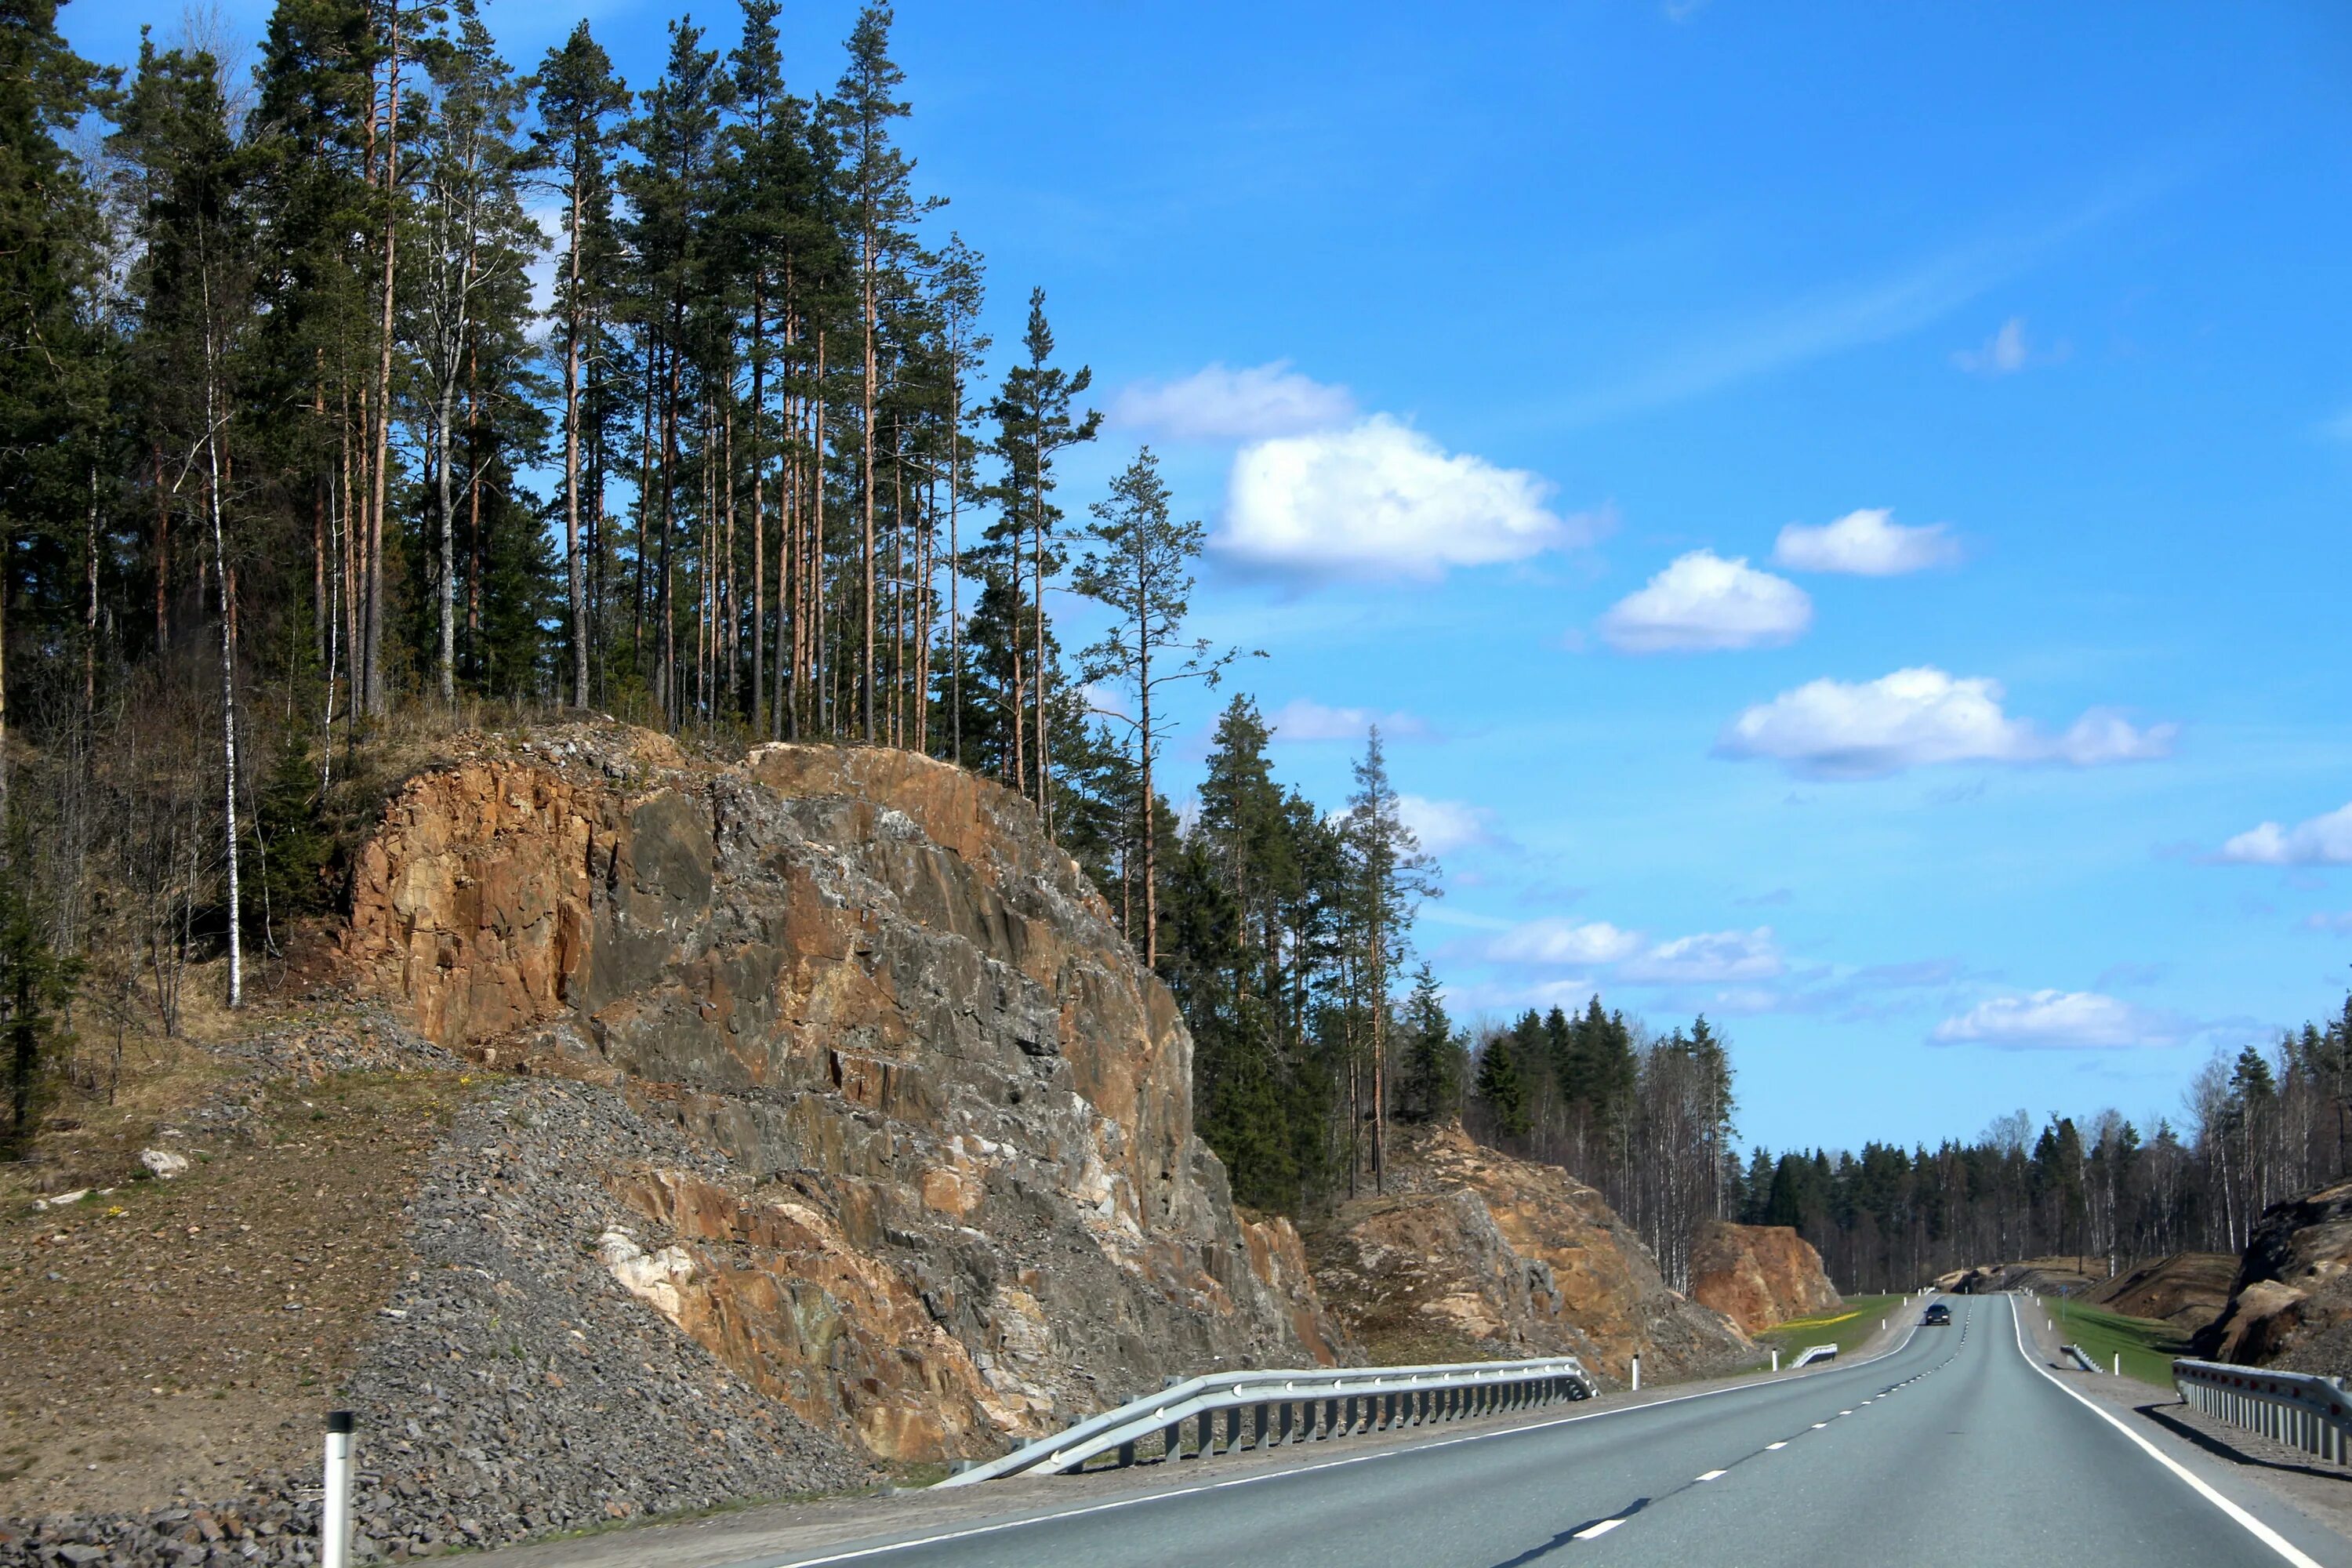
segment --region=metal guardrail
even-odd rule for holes
[[[937,1483],[950,1488],[1007,1477],[1073,1472],[1109,1452],[1119,1466],[1139,1463],[1139,1448],[1157,1436],[1160,1460],[1202,1458],[1244,1447],[1261,1449],[1371,1431],[1385,1431],[1591,1397],[1596,1384],[1576,1357],[1515,1362],[1405,1367],[1238,1372],[1196,1377],[1136,1400]]]
[[[2217,1418],[2305,1450],[2330,1463],[2352,1463],[2352,1393],[2347,1393],[2343,1380],[2314,1374],[2270,1371],[2184,1358],[2173,1361],[2174,1382],[2185,1403]]]
[[[1801,1352],[1792,1363],[1792,1368],[1801,1368],[1819,1361],[1835,1360],[1839,1353],[1839,1347],[1832,1343],[1811,1346]]]
[[[2063,1352],[2074,1361],[2080,1370],[2095,1373],[2105,1371],[2089,1353],[2077,1345],[2069,1343],[2062,1346]]]

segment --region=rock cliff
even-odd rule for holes
[[[1600,1195],[1555,1165],[1515,1158],[1473,1142],[1457,1125],[1395,1131],[1386,1194],[1349,1201],[1307,1238],[1318,1291],[1334,1316],[1381,1362],[1394,1364],[1502,1356],[1572,1353],[1609,1378],[1623,1379],[1636,1352],[1654,1379],[1727,1370],[1751,1357],[1748,1342],[1728,1319],[1667,1289],[1649,1251]]]
[[[2335,1374],[2352,1363],[2352,1181],[2321,1188],[2297,1199],[2273,1205],[2262,1216],[2238,1268],[2228,1302],[2220,1316],[2193,1336],[2192,1353],[2201,1358]]]
[[[1717,1222],[1706,1228],[1693,1249],[1692,1300],[1725,1314],[1746,1333],[1756,1334],[1788,1321],[1839,1310],[1843,1300],[1824,1272],[1818,1251],[1789,1226],[1741,1226]]]
[[[677,1133],[670,1143],[616,1138],[585,1173],[613,1209],[593,1246],[609,1286],[699,1345],[729,1373],[855,1452],[913,1461],[993,1452],[1182,1373],[1224,1364],[1331,1362],[1344,1347],[1320,1311],[1294,1231],[1235,1216],[1221,1165],[1192,1131],[1190,1039],[1165,989],[1140,975],[1099,898],[1043,834],[1027,803],[970,773],[902,752],[765,745],[737,764],[690,762],[665,737],[583,725],[512,742],[483,739],[401,791],[358,863],[344,956],[362,987],[387,999],[433,1041],[489,1068],[580,1084]]]

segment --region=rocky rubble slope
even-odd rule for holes
[[[1693,1250],[1691,1299],[1727,1316],[1746,1333],[1756,1334],[1788,1321],[1837,1310],[1843,1302],[1825,1273],[1818,1251],[1789,1226],[1745,1226],[1717,1222],[1704,1230]]]
[[[2240,1263],[2228,1301],[2219,1317],[2193,1336],[2192,1354],[2207,1359],[2335,1374],[2352,1365],[2352,1181],[2327,1186],[2266,1210]]]
[[[1382,1363],[1397,1363],[1573,1353],[1608,1379],[1624,1379],[1636,1352],[1652,1378],[1696,1375],[1727,1369],[1753,1357],[1748,1340],[1727,1317],[1668,1289],[1649,1251],[1600,1195],[1555,1165],[1517,1159],[1473,1142],[1457,1125],[1394,1131],[1386,1194],[1352,1199],[1307,1238],[1317,1284],[1331,1313]]]
[[[1287,1223],[1243,1224],[1190,1116],[1191,1042],[1164,988],[1140,976],[1098,896],[1044,837],[1027,803],[959,770],[898,751],[764,745],[738,765],[690,763],[662,736],[582,726],[510,744],[488,740],[402,791],[358,867],[345,955],[360,984],[408,1013],[425,1037],[483,1065],[581,1085],[547,1091],[675,1131],[579,1142],[573,1181],[609,1211],[592,1244],[604,1294],[708,1352],[715,1377],[772,1401],[845,1451],[898,1462],[991,1453],[1184,1373],[1223,1364],[1328,1362],[1338,1353]],[[503,1436],[476,1463],[496,1468],[523,1438]],[[684,1443],[665,1462],[689,1470],[706,1460]],[[528,1352],[517,1375],[565,1374]],[[682,1407],[664,1416],[697,1433],[701,1416]]]

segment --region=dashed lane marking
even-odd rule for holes
[[[1694,1479],[1698,1482],[1707,1482],[1720,1478],[1727,1472],[1724,1469],[1718,1468],[1704,1473]]]
[[[1597,1538],[1613,1530],[1626,1521],[1622,1518],[1612,1518],[1600,1521],[1574,1533],[1570,1538],[1576,1540],[1589,1540]]]
[[[1787,1440],[1780,1440],[1766,1445],[1767,1451],[1777,1450],[1787,1447]]]

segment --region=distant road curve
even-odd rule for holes
[[[2042,1368],[2027,1351],[2016,1298],[1953,1299],[1954,1325],[1917,1331],[1888,1355],[1807,1377],[1751,1384],[1351,1457],[1338,1448],[1297,1469],[1216,1479],[1213,1462],[1197,1483],[1017,1519],[742,1561],[739,1568],[1117,1568],[1198,1563],[1350,1568],[1523,1568],[1527,1564],[1738,1565],[1744,1567],[2021,1560],[2084,1568],[2191,1564],[2203,1568],[2352,1568],[2352,1546],[2196,1457],[2175,1458]]]

